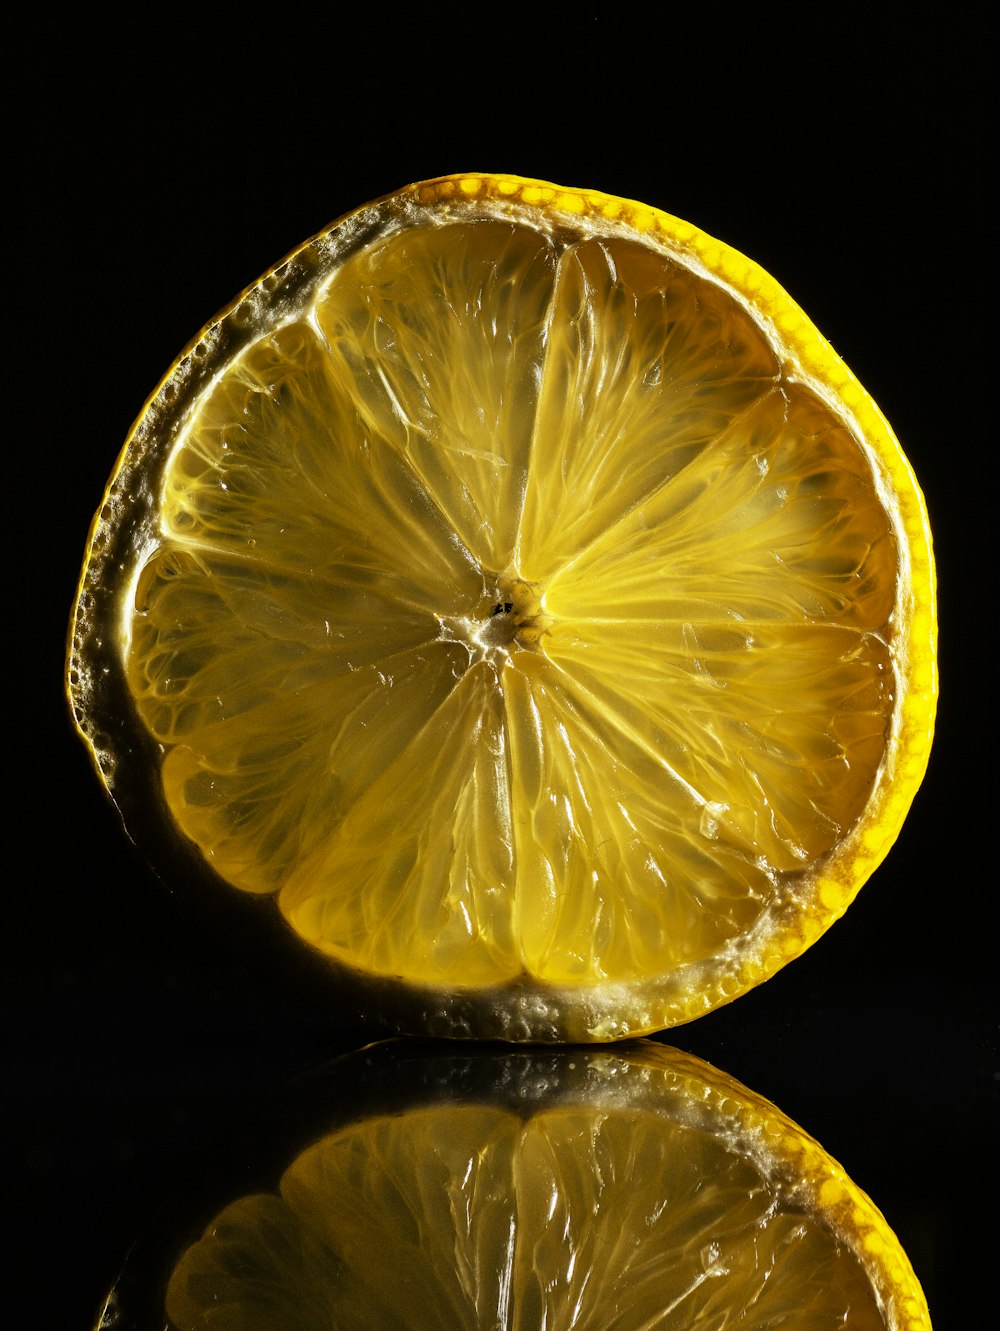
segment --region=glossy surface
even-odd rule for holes
[[[378,1076],[411,1086],[391,1113],[374,1111],[313,1139],[283,1166],[279,1188],[231,1200],[173,1266],[165,1296],[171,1327],[180,1331],[308,1331],[312,1328],[488,1328],[615,1331],[774,1331],[791,1325],[806,1331],[915,1331],[930,1327],[920,1289],[884,1219],[817,1145],[771,1106],[701,1061],[662,1046],[636,1044],[615,1053],[584,1051],[452,1054],[384,1046],[346,1060],[358,1078],[357,1100]]]

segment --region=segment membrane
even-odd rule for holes
[[[439,635],[435,617],[374,593],[312,577],[258,567],[207,550],[160,548],[146,565],[137,587],[129,667],[131,687],[156,738],[170,742],[213,723],[263,706],[276,694],[289,694],[323,684],[432,641]]]
[[[253,566],[319,576],[329,581],[371,589],[406,606],[418,606],[431,613],[456,608],[477,592],[480,575],[412,471],[387,444],[360,421],[347,388],[332,372],[326,348],[308,323],[287,325],[255,344],[226,371],[207,396],[168,468],[161,519],[167,540],[212,549],[248,560]]]
[[[621,621],[559,622],[548,638],[548,652],[590,699],[605,729],[633,736],[677,776],[681,789],[697,792],[698,810],[685,799],[677,813],[690,840],[714,842],[723,830],[769,873],[796,872],[836,845],[863,809],[884,750],[893,683],[892,663],[885,642],[875,634],[859,635],[837,626],[770,625],[750,630],[719,624],[694,625],[644,621],[645,638],[630,640]]]
[[[513,769],[512,816],[518,873],[517,934],[527,970],[548,982],[587,982],[608,977],[632,978],[702,959],[752,924],[774,891],[768,874],[722,824],[704,832],[704,801],[637,732],[609,725],[609,715],[570,675],[541,657],[524,653],[504,673],[504,693]]]
[[[316,856],[291,876],[280,894],[281,910],[300,934],[316,946],[355,965],[424,982],[468,985],[510,978],[520,970],[510,924],[516,895],[510,824],[507,742],[500,691],[493,668],[482,662],[468,671],[446,700],[390,766],[385,767]]]
[[[813,393],[790,384],[767,395],[672,478],[605,531],[546,586],[545,609],[557,617],[669,620],[680,623],[720,622],[751,627],[775,622],[840,624],[860,631],[885,629],[893,609],[898,561],[889,519],[878,498],[869,465],[851,435]]]
[[[778,363],[763,333],[729,293],[640,244],[619,238],[581,241],[561,256],[532,445],[531,465],[517,552],[519,573],[529,581],[546,582],[646,496],[677,474],[777,380]]]
[[[253,892],[274,890],[302,857],[312,855],[353,802],[444,700],[461,672],[464,653],[457,645],[435,641],[437,625],[430,616],[400,607],[373,594],[307,577],[271,572],[207,551],[161,549],[148,564],[139,583],[128,666],[132,694],[155,738],[170,746],[163,764],[164,792],[178,824],[225,879]]]
[[[453,689],[458,666],[454,650],[440,643],[429,652],[425,647],[337,680],[336,686],[280,695],[254,711],[204,731],[169,750],[163,766],[164,792],[183,831],[199,845],[210,864],[230,883],[252,892],[273,892],[324,847],[355,802],[377,777],[383,762],[391,762]]]
[[[331,281],[316,309],[317,321],[328,341],[331,373],[351,392],[353,406],[365,429],[394,445],[426,487],[464,545],[485,568],[500,572],[510,564],[522,501],[555,261],[551,242],[534,230],[497,221],[421,227],[393,236],[349,260]]]
[[[892,531],[854,441],[810,393],[794,388],[769,395],[692,463],[591,546],[547,588],[545,605],[553,620],[545,651],[600,704],[608,724],[643,738],[704,800],[703,827],[724,827],[774,871],[794,871],[832,848],[862,812],[884,753],[894,691],[893,663],[887,644],[897,569]]]

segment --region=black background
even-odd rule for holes
[[[10,716],[9,939],[5,1120],[18,1224],[31,1262],[18,1270],[40,1327],[90,1330],[103,1291],[186,1161],[302,1066],[368,1038],[300,1000],[190,923],[131,850],[68,722],[62,698],[64,637],[90,518],[129,426],[170,362],[204,322],[285,253],[345,211],[410,181],[459,170],[508,171],[637,198],[687,219],[758,260],[799,300],[893,422],[928,497],[940,572],[942,700],[932,764],[898,844],[843,919],[802,958],[747,997],[666,1037],[738,1077],[813,1133],[887,1214],[925,1287],[937,1329],[966,1325],[960,1293],[984,1241],[974,1203],[989,1170],[997,1073],[989,992],[992,806],[979,752],[990,743],[992,666],[986,474],[996,425],[985,416],[995,371],[987,362],[983,37],[972,9],[946,26],[903,9],[798,29],[779,13],[731,25],[669,5],[619,19],[611,5],[398,20],[370,8],[351,27],[304,12],[207,33],[202,16],[163,9],[150,29],[33,21],[17,47],[29,89],[7,119],[8,157],[19,235],[10,262],[7,428],[13,492],[8,495]]]

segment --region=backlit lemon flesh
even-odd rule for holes
[[[894,840],[926,765],[935,703],[933,566],[923,500],[892,432],[862,389],[785,293],[748,260],[667,215],[603,196],[478,175],[418,185],[360,211],[306,246],[238,302],[174,367],[134,431],[95,527],[71,644],[70,691],[78,719],[115,798],[116,752],[92,719],[98,667],[119,672],[140,725],[157,744],[168,814],[216,874],[247,894],[272,894],[287,925],[338,969],[414,999],[405,1028],[548,1039],[622,1037],[686,1020],[746,990],[803,950],[841,913]],[[94,657],[93,638],[108,604],[115,623]]]
[[[176,1261],[165,1301],[172,1331],[321,1331],[394,1327],[411,1331],[500,1327],[514,1331],[770,1331],[930,1331],[923,1293],[896,1238],[876,1208],[819,1145],[771,1106],[710,1067],[675,1050],[628,1045],[626,1054],[580,1050],[530,1055],[525,1069],[514,1055],[493,1055],[509,1077],[499,1093],[477,1102],[443,1077],[435,1086],[440,1100],[362,1119],[318,1138],[287,1165],[274,1192],[255,1193],[230,1203]]]

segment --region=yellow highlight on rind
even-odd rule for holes
[[[208,868],[250,893],[275,892],[333,968],[406,1027],[531,1038],[619,1038],[688,1019],[736,996],[800,953],[842,912],[894,841],[928,762],[936,697],[934,573],[926,508],[910,467],[879,410],[786,292],[750,260],[665,212],[598,193],[480,173],[419,183],[357,211],[295,252],[225,312],[175,363],[132,431],[93,526],[71,630],[67,685],[77,724],[111,793],[130,819],[137,772],[157,762],[149,735],[166,744],[167,802]],[[433,747],[452,761],[455,797],[434,809],[422,775]],[[450,731],[442,688],[459,689],[475,670],[486,685]]]

